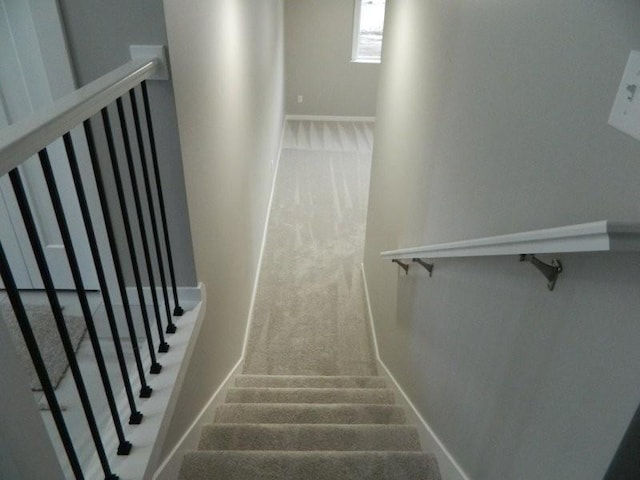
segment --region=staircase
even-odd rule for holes
[[[356,122],[287,121],[255,302],[242,370],[217,410],[212,424],[204,427],[198,451],[185,455],[179,478],[183,480],[440,480],[436,457],[422,452],[416,428],[405,424],[405,411],[395,403],[394,394],[377,372],[361,274],[373,128],[373,124]]]
[[[416,428],[405,424],[404,409],[396,405],[393,392],[381,377],[241,375],[235,379],[235,386],[228,390],[225,403],[218,407],[212,424],[204,427],[198,451],[185,455],[180,474],[180,480],[222,479],[227,480],[299,480],[303,479],[360,480],[364,479],[397,480],[440,480],[440,475],[434,456],[422,452]]]

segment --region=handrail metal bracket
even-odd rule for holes
[[[529,254],[520,254],[520,262],[528,261],[534,265],[548,280],[548,290],[553,291],[558,277],[563,270],[561,262],[557,259],[552,259],[550,265],[538,259],[535,255]]]
[[[429,277],[432,277],[433,274],[434,264],[425,262],[425,261],[419,258],[413,258],[413,262],[420,264],[423,267],[429,272]]]
[[[404,273],[408,275],[409,269],[409,264],[404,263],[399,260],[395,259],[393,259],[392,262],[397,264],[406,272]]]

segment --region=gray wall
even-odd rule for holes
[[[351,63],[351,54],[354,2],[346,0],[285,0],[286,102],[286,114],[361,116],[375,116],[375,107],[380,64]],[[297,103],[297,95],[303,95],[304,100],[302,104]]]
[[[606,219],[637,221],[639,213],[640,143],[608,126],[607,120],[630,49],[640,49],[640,4],[619,0],[607,2],[516,0],[491,2],[428,0],[389,0],[379,92],[366,243],[365,266],[381,356],[438,436],[472,479],[601,479],[640,401],[639,299],[637,293],[640,259],[637,254],[601,254],[561,255],[565,269],[554,293],[547,292],[542,275],[511,257],[437,261],[433,279],[414,268],[408,277],[379,258],[379,251]]]
[[[167,45],[167,37],[162,2],[155,0],[143,0],[134,2],[117,0],[107,2],[96,0],[58,0],[67,36],[68,46],[75,71],[78,86],[82,86],[127,62],[130,58],[129,45]],[[164,193],[176,272],[176,283],[181,286],[194,286],[196,281],[185,190],[173,89],[170,82],[148,82],[161,175],[165,186]],[[115,188],[109,184],[110,197],[115,201]],[[114,203],[113,212],[116,222],[119,217]],[[125,241],[124,233],[120,233],[120,241],[123,245]],[[132,272],[126,271],[127,277],[132,281]],[[124,262],[124,268],[129,269],[128,262]]]
[[[192,0],[186,9],[183,1],[164,0],[165,9],[190,214],[198,280],[207,285],[208,308],[165,445],[165,453],[174,446],[240,358],[269,200],[284,118],[284,37],[282,0],[214,0]]]

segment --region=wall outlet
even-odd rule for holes
[[[297,98],[297,102],[299,103],[303,103],[303,97],[302,95],[298,95]]]
[[[630,135],[639,140],[640,140],[640,51],[632,51],[629,57],[609,119],[609,124],[621,131]]]

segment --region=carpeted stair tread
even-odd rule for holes
[[[392,405],[352,404],[276,404],[226,403],[217,408],[214,419],[214,423],[261,423],[290,424],[294,423],[307,424],[323,423],[328,424],[401,424],[405,422],[404,410],[400,407]]]
[[[416,427],[407,425],[340,425],[306,424],[283,425],[279,424],[214,424],[204,426],[198,450],[241,450],[338,451],[420,451],[421,449]]]
[[[306,388],[387,388],[384,378],[376,376],[314,376],[292,375],[239,375],[235,381],[235,386],[240,387]]]
[[[355,404],[392,404],[396,402],[392,389],[370,388],[359,389],[355,388],[236,388],[228,389],[225,402],[232,403],[315,403],[326,404],[330,403]]]
[[[227,451],[201,451],[186,454],[180,471],[179,480],[207,480],[214,479],[237,480],[361,480],[441,480],[434,455],[417,452],[305,452]]]

